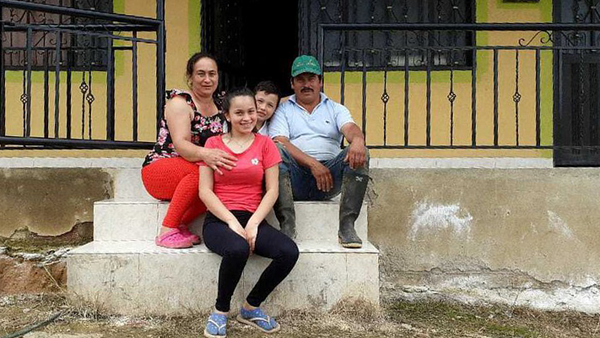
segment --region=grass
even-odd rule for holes
[[[537,311],[532,309],[499,305],[471,305],[441,300],[431,300],[415,302],[387,299],[380,309],[360,300],[343,301],[326,313],[313,310],[301,310],[287,311],[276,317],[282,326],[282,331],[268,337],[351,337],[432,337],[600,337],[600,316],[574,312]],[[58,294],[45,295],[9,296],[0,297],[0,337],[19,330],[26,326],[46,319],[58,311],[64,312],[60,318],[41,330],[48,333],[97,334],[105,338],[140,337],[200,337],[207,314],[199,313],[165,317],[139,317],[113,316],[104,312],[101,308]],[[257,338],[265,335],[232,319],[228,325],[228,336]]]
[[[600,316],[574,312],[567,312],[539,311],[521,307],[513,307],[502,305],[485,306],[481,305],[469,305],[448,301],[433,300],[420,302],[407,302],[397,301],[389,304],[388,311],[395,320],[402,320],[421,328],[433,328],[444,337],[456,337],[477,334],[492,337],[599,337]]]
[[[0,247],[5,247],[8,255],[21,252],[26,253],[36,253],[43,254],[67,247],[76,247],[90,242],[93,238],[93,226],[91,222],[84,222],[75,225],[70,232],[59,236],[40,236],[26,229],[17,230],[11,237],[0,237]]]
[[[0,241],[0,247],[5,247],[7,255],[12,255],[16,253],[46,254],[49,252],[64,248],[66,243],[46,243],[42,241],[38,241],[15,239],[4,239]]]

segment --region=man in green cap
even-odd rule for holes
[[[349,248],[361,248],[363,243],[354,230],[354,224],[360,212],[368,182],[368,150],[365,146],[363,134],[346,107],[329,99],[322,91],[322,72],[318,62],[313,56],[301,55],[294,60],[291,72],[291,86],[295,94],[279,106],[269,127],[269,135],[278,142],[283,161],[280,165],[279,197],[274,209],[283,232],[293,238],[295,234],[295,216],[293,200],[312,201],[328,200],[341,193],[338,239],[343,246]],[[341,144],[344,137],[350,145],[342,150]]]

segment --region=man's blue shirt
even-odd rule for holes
[[[311,114],[296,102],[296,96],[292,95],[288,100],[280,105],[270,122],[269,127],[269,136],[272,138],[279,136],[287,137],[291,142],[295,146],[308,155],[320,161],[328,160],[334,158],[341,150],[341,144],[343,136],[341,129],[345,124],[354,122],[348,109],[342,105],[330,100],[325,94],[320,93],[321,100],[318,105],[314,108]]]

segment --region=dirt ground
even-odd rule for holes
[[[268,336],[270,337],[429,337],[600,337],[600,316],[571,312],[542,312],[518,307],[500,306],[467,305],[445,300],[433,300],[414,302],[398,300],[387,300],[379,311],[359,301],[342,303],[327,313],[305,311],[284,313],[277,318],[282,327],[281,332]],[[60,317],[46,326],[34,331],[46,333],[44,337],[58,337],[60,333],[75,337],[83,334],[106,338],[201,337],[207,314],[187,314],[181,317],[159,317],[133,318],[121,316],[110,316],[67,299],[63,294],[0,296],[0,337],[3,338],[32,324],[44,321],[60,312]],[[228,326],[228,336],[257,338],[266,336],[231,319]]]

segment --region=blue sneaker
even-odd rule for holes
[[[212,313],[209,317],[204,332],[204,336],[210,338],[225,338],[226,336],[227,315],[223,314],[216,313]]]
[[[247,310],[242,307],[236,319],[240,322],[257,328],[262,331],[266,333],[272,333],[276,332],[280,330],[280,326],[274,319],[267,315],[259,308],[252,310]]]

